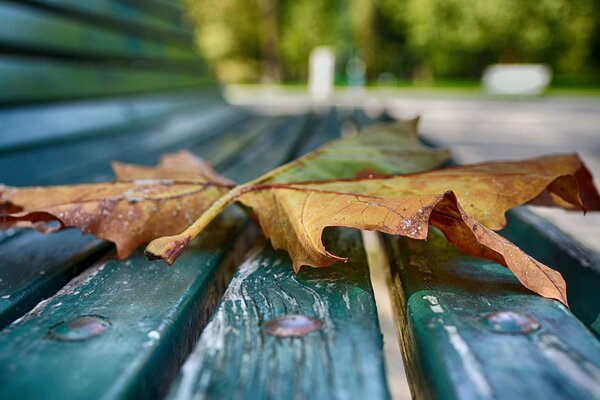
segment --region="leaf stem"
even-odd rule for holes
[[[237,197],[248,189],[248,185],[241,185],[235,187],[216,201],[191,225],[179,234],[171,236],[166,236],[158,238],[150,242],[145,250],[145,255],[152,259],[162,259],[171,265],[182,252],[188,243],[202,232],[210,222],[214,219],[228,206],[234,202]]]

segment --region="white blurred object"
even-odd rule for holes
[[[331,96],[333,92],[335,61],[335,56],[333,50],[328,47],[315,47],[310,54],[309,67],[309,93],[316,99],[325,99]]]
[[[539,64],[495,64],[486,68],[483,74],[482,81],[486,91],[492,94],[521,95],[538,95],[544,92],[551,80],[552,76],[552,70],[547,65]]]

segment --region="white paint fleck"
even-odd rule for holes
[[[450,343],[462,360],[462,364],[468,377],[473,383],[478,394],[484,398],[491,398],[492,394],[492,390],[482,370],[481,366],[460,334],[455,326],[448,325],[443,327],[448,335]]]
[[[218,310],[204,330],[195,349],[181,368],[182,379],[177,387],[177,391],[172,397],[176,399],[187,399],[194,398],[194,390],[198,375],[201,373],[200,381],[209,382],[212,375],[212,370],[202,370],[202,361],[207,357],[223,351],[228,333],[239,334],[236,329],[228,325],[226,313],[222,310]],[[245,321],[247,314],[247,306],[243,291],[243,284],[247,278],[261,267],[262,263],[258,256],[265,246],[255,246],[249,253],[230,283],[222,298],[222,304],[228,303],[235,308],[234,313],[242,316]]]
[[[439,305],[439,301],[438,301],[437,297],[430,295],[426,295],[422,298],[429,302],[431,311],[434,313],[444,313],[444,311],[441,305]]]
[[[538,345],[543,355],[561,372],[571,381],[589,394],[591,398],[600,399],[600,369],[594,365],[578,353],[571,349],[557,337],[553,335],[547,334],[539,338]]]
[[[351,306],[349,296],[348,290],[346,290],[342,297],[345,303],[347,309],[350,310],[351,310]]]
[[[85,285],[95,277],[100,272],[105,268],[107,261],[103,260],[97,264],[87,269],[67,283],[64,287],[53,296],[41,301],[31,310],[23,316],[12,322],[11,326],[16,325],[24,321],[26,321],[41,315],[45,308],[52,300],[59,299],[64,296],[78,294],[80,290],[76,290]],[[105,256],[110,258],[110,255]]]
[[[155,330],[151,330],[153,331],[148,332],[147,337],[154,340],[159,340],[161,336],[159,332]]]
[[[35,317],[41,314],[45,308],[52,299],[53,298],[48,298],[41,301],[31,310],[26,314],[12,322],[10,326],[14,326],[17,325],[23,321],[26,321]]]

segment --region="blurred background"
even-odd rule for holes
[[[196,29],[196,43],[220,80],[226,82],[303,84],[308,78],[308,59],[313,48],[327,45],[335,54],[335,84],[352,84],[351,70],[353,62],[364,62],[366,84],[375,86],[401,86],[476,87],[486,66],[497,63],[540,63],[548,65],[554,72],[551,88],[600,89],[600,2],[596,0],[540,0],[535,2],[518,0],[364,0],[339,1],[287,0],[185,0],[187,12]]]

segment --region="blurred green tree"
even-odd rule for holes
[[[558,74],[600,73],[600,0],[349,0],[186,0],[187,9],[196,27],[198,45],[221,79],[227,81],[255,81],[306,80],[309,53],[315,46],[328,45],[336,50],[338,75],[342,77],[345,64],[351,57],[360,56],[366,63],[368,76],[372,81],[384,72],[390,72],[402,78],[426,81],[435,78],[478,78],[486,65],[498,62],[540,62],[550,64]]]
[[[585,68],[590,58],[591,43],[598,17],[594,12],[594,0],[538,0],[534,1],[512,0],[483,1],[477,0],[380,0],[382,6],[397,23],[406,27],[407,45],[419,64],[416,68],[440,76],[465,76],[478,77],[486,65],[497,62],[541,62],[549,64],[557,71],[569,73],[578,72]]]

